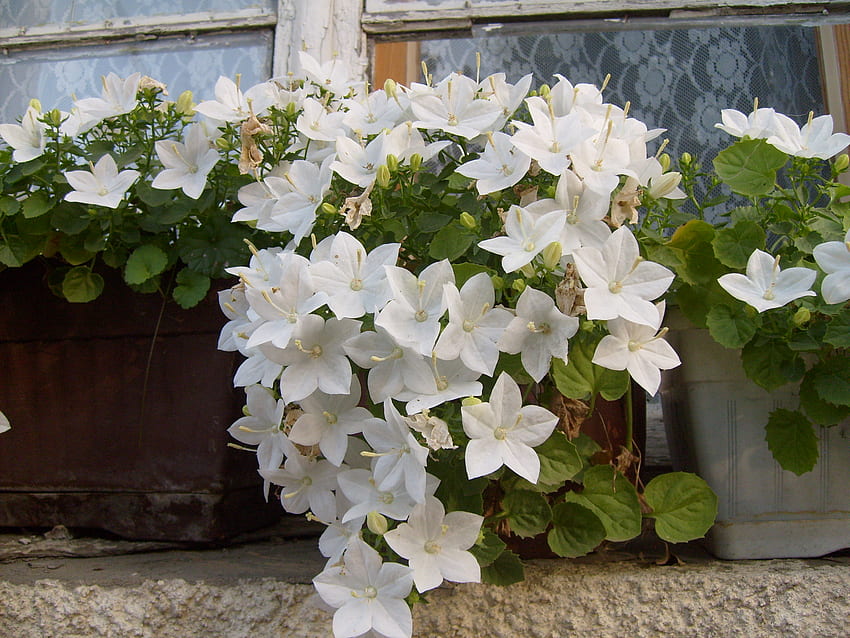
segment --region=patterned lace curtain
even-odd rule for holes
[[[534,73],[534,85],[553,82],[553,74],[560,73],[573,83],[586,82],[600,85],[608,73],[612,75],[604,96],[609,102],[621,105],[630,100],[632,114],[651,127],[668,128],[669,150],[674,157],[686,151],[708,163],[729,139],[727,135],[713,127],[723,108],[735,108],[747,113],[752,110],[753,98],[758,97],[761,106],[770,106],[803,122],[809,110],[822,115],[824,108],[814,28],[766,26],[554,34],[427,41],[421,44],[422,55],[435,79],[455,70],[475,77],[476,51],[481,53],[481,75],[504,70],[512,82],[529,73]]]

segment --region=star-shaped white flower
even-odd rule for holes
[[[666,268],[654,262],[646,261],[640,257],[637,240],[627,227],[621,226],[606,240],[601,249],[589,246],[573,250],[573,256],[580,276],[587,287],[584,297],[588,320],[601,319],[606,320],[618,317],[651,326],[657,321],[657,310],[652,302],[665,292],[674,279],[674,274]]]
[[[730,273],[719,277],[718,282],[730,295],[752,306],[759,312],[781,307],[794,300],[804,296],[815,296],[815,292],[810,289],[817,275],[815,270],[802,267],[794,267],[783,270],[779,268],[779,258],[757,249],[752,253],[747,262],[746,275],[738,273]]]
[[[496,382],[488,402],[461,407],[463,430],[470,438],[465,454],[467,474],[470,479],[490,474],[504,465],[533,484],[537,482],[540,469],[540,460],[533,448],[540,445],[548,439],[558,422],[558,417],[543,407],[534,405],[522,406],[522,398],[518,385],[507,373],[502,372]]]
[[[385,129],[389,130],[394,128],[402,117],[403,109],[399,100],[388,96],[384,90],[380,89],[367,94],[343,101],[343,106],[347,111],[343,120],[344,124],[357,134],[364,137],[376,135]]]
[[[140,172],[130,169],[119,172],[116,164],[111,155],[105,154],[92,166],[90,171],[81,170],[64,172],[65,177],[74,190],[66,194],[64,200],[103,206],[114,209],[118,207],[128,189],[138,179]]]
[[[10,422],[7,416],[0,411],[0,433],[8,431],[11,429]]]
[[[421,391],[405,390],[396,396],[397,400],[406,402],[405,409],[408,415],[414,414],[437,406],[443,403],[463,397],[480,395],[482,391],[482,384],[477,380],[482,374],[469,368],[459,359],[448,361],[438,360],[434,354],[431,359],[432,380],[427,391]]]
[[[329,110],[324,103],[315,98],[309,97],[303,101],[301,112],[296,122],[296,130],[309,139],[322,142],[335,142],[338,137],[347,135],[347,131],[343,121],[345,112]]]
[[[457,168],[457,173],[476,180],[476,185],[479,195],[484,195],[511,187],[520,181],[526,174],[530,166],[531,158],[512,144],[510,137],[504,133],[496,132],[487,134],[487,144],[479,158],[463,164]]]
[[[776,113],[773,108],[758,108],[757,103],[755,109],[750,115],[745,115],[739,111],[732,109],[721,109],[721,122],[714,125],[716,127],[735,137],[742,138],[746,136],[753,139],[765,139],[775,134],[777,130]]]
[[[418,119],[414,124],[420,129],[437,129],[469,139],[474,138],[488,130],[492,130],[501,113],[500,105],[478,96],[478,85],[473,79],[453,72],[430,91],[411,92],[411,110]]]
[[[548,295],[529,286],[521,293],[516,306],[516,315],[507,326],[498,343],[499,348],[506,353],[515,354],[520,353],[523,366],[536,382],[540,382],[549,370],[552,357],[566,361],[568,350],[568,340],[576,334],[579,324],[578,319],[564,314],[558,310],[553,299]]]
[[[559,175],[570,166],[571,161],[569,155],[584,140],[595,132],[584,124],[579,114],[575,112],[560,116],[556,116],[550,105],[542,98],[535,96],[525,100],[534,125],[518,121],[513,122],[518,131],[512,136],[513,145],[537,161],[543,170],[553,175]]]
[[[325,458],[337,467],[341,465],[348,449],[349,435],[360,433],[367,424],[383,423],[380,419],[374,418],[366,408],[359,406],[361,398],[361,387],[356,375],[352,375],[349,394],[338,394],[330,395],[318,390],[298,403],[303,413],[294,424],[289,434],[290,440],[297,444],[307,446],[318,445]]]
[[[843,133],[833,133],[833,121],[831,115],[823,115],[815,118],[810,112],[809,121],[800,128],[795,122],[785,115],[777,113],[776,118],[777,127],[775,133],[768,138],[768,143],[784,152],[797,157],[828,159],[840,152],[850,144],[850,135]]]
[[[329,159],[319,164],[303,160],[295,160],[287,167],[280,170],[275,174],[267,176],[264,181],[276,199],[268,213],[268,218],[257,224],[258,228],[275,232],[290,232],[296,245],[311,232],[316,219],[316,211],[321,205],[324,197],[330,187],[332,176]]]
[[[821,292],[825,302],[829,304],[842,303],[850,299],[850,231],[847,232],[843,242],[835,241],[825,242],[815,247],[813,254],[820,268],[827,274],[822,283]]]
[[[478,245],[485,250],[502,256],[502,267],[505,272],[513,272],[528,264],[550,244],[559,240],[566,218],[559,210],[536,217],[519,206],[513,205],[507,213],[505,223],[506,236],[497,237],[481,241]]]
[[[373,630],[385,638],[410,638],[412,634],[412,613],[405,600],[411,589],[413,580],[413,569],[396,563],[383,563],[379,554],[362,540],[354,538],[345,552],[342,566],[328,568],[313,579],[315,589],[324,602],[336,609],[333,619],[334,638],[355,638]]]
[[[151,184],[153,188],[168,190],[180,188],[189,198],[198,199],[205,188],[208,174],[221,157],[210,143],[201,125],[194,124],[188,127],[184,142],[167,141],[161,140],[155,142],[156,153],[165,168],[156,176]]]
[[[383,535],[388,545],[398,554],[407,560],[413,570],[415,586],[420,593],[437,587],[445,580],[456,582],[480,582],[480,567],[478,561],[468,550],[476,543],[484,517],[468,512],[456,511],[446,514],[443,504],[436,497],[430,497],[413,509],[407,521]]]
[[[95,122],[106,118],[124,114],[133,110],[137,104],[136,96],[141,78],[141,74],[137,72],[132,74],[124,80],[111,71],[107,76],[101,76],[103,90],[100,98],[85,98],[74,103],[75,108],[81,113],[83,119],[87,121],[86,126],[90,127]]]
[[[502,129],[508,120],[518,108],[527,95],[533,78],[532,74],[527,74],[514,85],[506,83],[506,73],[495,73],[483,79],[479,85],[480,94],[490,101],[498,105],[500,112],[499,117],[491,127],[491,131],[498,131]]]
[[[339,473],[338,478],[339,486],[344,495],[352,504],[351,508],[342,515],[341,521],[345,523],[358,517],[364,516],[374,511],[394,520],[406,520],[413,508],[417,502],[406,490],[404,481],[399,482],[384,490],[378,489],[376,480],[370,470],[362,469],[352,469]],[[434,494],[440,482],[433,476],[426,473],[425,496],[430,496]]]
[[[200,103],[195,107],[196,111],[211,119],[226,122],[239,122],[246,119],[252,115],[261,115],[275,100],[275,90],[270,84],[265,82],[254,86],[243,93],[239,84],[221,75],[216,82],[214,90],[215,100],[207,100]]]
[[[304,51],[299,51],[299,60],[302,70],[310,81],[338,96],[345,96],[355,84],[352,73],[343,57],[336,56],[329,60],[320,62]]]
[[[622,319],[612,319],[607,322],[608,333],[598,344],[592,359],[593,363],[612,370],[627,370],[632,378],[651,395],[655,395],[661,382],[661,370],[667,370],[680,365],[680,359],[668,342],[663,339],[666,329],[659,331],[660,324],[663,319],[665,305],[663,301],[658,304],[658,322],[653,326],[638,324]]]
[[[20,125],[14,124],[0,124],[0,135],[13,150],[13,161],[23,163],[42,155],[45,149],[47,140],[44,134],[46,126],[39,120],[41,113],[39,109],[31,104],[22,117]]]
[[[466,281],[459,291],[453,284],[446,284],[444,290],[449,316],[449,322],[438,339],[434,351],[438,358],[448,360],[460,358],[466,366],[475,371],[489,376],[493,374],[499,355],[499,350],[496,344],[512,318],[511,312],[503,308],[494,308],[495,292],[490,276],[485,273],[478,273]]]

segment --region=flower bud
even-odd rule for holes
[[[532,278],[536,276],[535,270],[533,266],[529,263],[530,264],[526,264],[520,268],[520,271],[525,277]]]
[[[396,155],[392,154],[388,154],[386,158],[386,164],[388,168],[391,173],[395,173],[398,169],[399,161]]]
[[[469,212],[463,212],[460,214],[459,221],[463,227],[469,230],[474,230],[478,224],[475,219]]]
[[[808,308],[800,307],[793,316],[792,320],[795,326],[799,327],[803,326],[809,322],[811,318],[811,313]]]
[[[192,115],[194,112],[193,93],[189,90],[184,90],[179,96],[176,102],[176,109],[178,113],[185,115]]]
[[[372,511],[367,514],[366,520],[368,529],[375,534],[382,537],[388,530],[388,521],[383,515],[376,511]]]
[[[337,213],[337,209],[333,205],[328,202],[324,202],[321,206],[322,212],[329,215],[334,215]]]
[[[242,407],[242,414],[247,417],[249,417],[252,415],[251,414],[247,405],[246,405]]]
[[[481,404],[482,402],[478,397],[469,396],[462,399],[461,404],[463,406],[471,406]]]
[[[683,152],[680,158],[680,164],[683,166],[687,166],[691,164],[692,162],[692,157],[690,153],[686,152]]]
[[[520,293],[524,291],[527,285],[524,279],[517,279],[512,282],[511,288]]]
[[[29,106],[31,107],[39,113],[43,112],[42,111],[42,106],[40,101],[36,98],[32,98],[29,102]]]
[[[547,270],[553,270],[558,264],[562,256],[562,247],[560,243],[556,241],[547,245],[542,254],[543,255],[544,265]]]
[[[411,155],[409,162],[410,167],[413,172],[417,172],[421,167],[422,161],[422,157],[419,153],[415,153]]]
[[[57,109],[53,109],[45,114],[44,120],[51,126],[55,127],[59,127],[62,122],[62,116],[61,112]]]
[[[288,119],[293,119],[297,115],[298,109],[297,105],[293,102],[288,102],[285,108],[285,113]]]
[[[542,84],[539,89],[538,94],[544,98],[546,98],[550,95],[551,91],[550,87],[546,84]]]
[[[671,163],[671,159],[668,153],[663,153],[657,158],[662,168],[662,172],[666,172],[669,170]]]
[[[376,182],[381,188],[386,189],[390,186],[391,176],[389,168],[384,164],[383,164],[378,167],[376,175]]]
[[[581,322],[580,329],[585,332],[591,332],[595,329],[595,325],[593,321],[589,320],[585,320]]]
[[[836,173],[840,173],[845,171],[850,165],[850,158],[846,153],[840,155],[836,157],[834,164],[834,169]]]
[[[222,136],[215,139],[214,143],[216,147],[220,149],[225,151],[232,150],[233,147],[230,140]]]
[[[681,181],[682,177],[681,173],[677,172],[667,172],[656,178],[653,178],[650,183],[648,192],[651,198],[658,199],[669,194],[676,189]]]
[[[503,290],[505,283],[503,278],[497,275],[491,275],[491,281],[493,285],[495,290]]]
[[[393,79],[389,78],[385,81],[383,89],[388,97],[397,98],[397,83]]]

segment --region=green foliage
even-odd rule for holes
[[[655,532],[664,540],[675,543],[690,541],[704,536],[713,523],[717,513],[717,497],[705,481],[694,474],[682,472],[674,472],[657,476],[650,481],[645,488],[644,497],[652,512],[647,515],[655,520]]]
[[[514,489],[507,493],[502,500],[501,504],[512,531],[516,535],[522,537],[532,537],[545,531],[552,520],[552,511],[545,497],[539,493],[534,491]]]
[[[565,502],[557,505],[552,509],[553,526],[547,537],[549,547],[559,556],[571,558],[585,555],[597,547],[606,538],[606,529],[599,517],[590,509],[577,503]]]
[[[502,586],[510,585],[524,580],[524,568],[522,562],[517,555],[507,549],[499,555],[492,563],[482,568],[481,573],[482,582],[484,583]]]
[[[592,511],[602,523],[605,529],[606,539],[613,541],[624,541],[635,537],[640,533],[642,516],[635,487],[621,474],[617,473],[610,465],[592,466],[583,473],[583,489],[579,492],[568,492],[565,496],[566,503],[575,503]]]
[[[786,162],[788,158],[784,153],[771,146],[764,140],[743,139],[733,144],[728,148],[720,152],[714,161],[714,167],[720,179],[735,192],[747,196],[765,195],[773,189],[777,172]]]
[[[766,439],[768,446],[774,457],[783,469],[790,471],[798,475],[811,471],[818,460],[818,441],[811,423],[800,412],[780,408],[773,411],[766,426]]]
[[[581,331],[571,340],[567,364],[559,359],[552,359],[552,375],[558,389],[564,396],[574,399],[585,400],[599,394],[607,400],[615,400],[623,396],[628,388],[630,377],[626,371],[616,371],[594,365],[591,359],[602,336]]]
[[[582,459],[575,444],[571,441],[560,431],[556,430],[547,441],[535,449],[540,460],[540,473],[538,482],[547,485],[559,485],[574,478],[583,468]]]

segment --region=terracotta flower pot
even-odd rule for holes
[[[69,527],[100,528],[127,538],[211,542],[270,523],[281,514],[278,502],[264,503],[254,456],[228,447],[227,426],[239,416],[245,395],[231,386],[237,356],[216,350],[218,333],[224,321],[213,292],[197,307],[186,311],[156,295],[135,294],[121,282],[107,280],[104,295],[88,304],[71,304],[52,295],[44,285],[44,264],[35,263],[0,273],[0,370],[0,407],[13,425],[0,439],[0,526],[47,527],[62,523]]]

